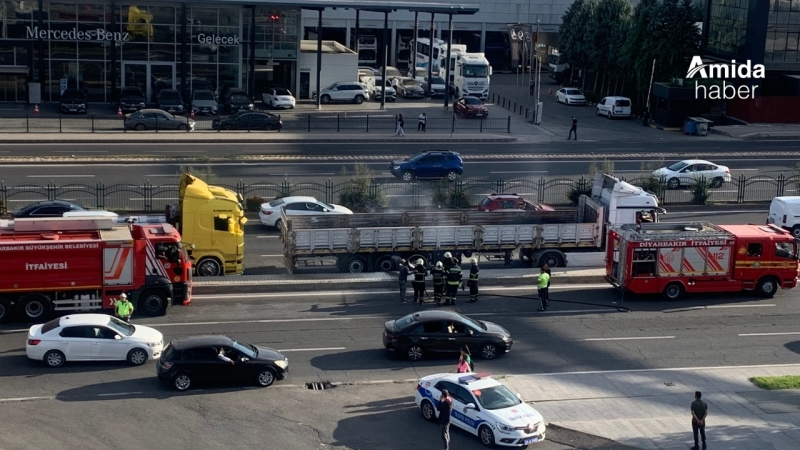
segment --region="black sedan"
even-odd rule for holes
[[[511,350],[513,342],[508,331],[494,323],[476,320],[451,311],[438,310],[413,313],[396,320],[386,321],[383,336],[383,344],[388,351],[405,355],[409,360],[416,361],[422,359],[424,355],[438,353],[458,353],[462,347],[468,347],[471,354],[480,356],[485,359],[492,359]]]
[[[165,347],[157,365],[157,374],[159,379],[180,391],[185,391],[199,384],[254,384],[261,387],[267,387],[287,376],[288,368],[288,359],[274,349],[252,345],[224,336],[209,336],[191,337],[173,341]]]
[[[78,211],[84,211],[84,208],[76,204],[67,201],[57,200],[48,200],[31,204],[11,213],[12,218],[25,218],[48,217],[62,217],[65,212]]]
[[[212,121],[212,128],[226,130],[279,130],[283,127],[280,117],[269,113],[257,111],[240,111],[232,115],[221,119],[216,119]]]
[[[86,93],[79,89],[66,89],[61,96],[60,103],[60,109],[61,113],[74,113],[87,114],[88,102]]]

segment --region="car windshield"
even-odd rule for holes
[[[630,101],[628,100],[617,100],[615,104],[616,106],[625,107],[629,107],[630,105]]]
[[[335,208],[333,205],[317,200],[317,202],[320,206],[321,205],[329,210],[334,210]]]
[[[176,91],[162,91],[159,96],[161,99],[178,100],[180,99],[180,94]]]
[[[402,76],[399,71],[399,70],[393,67],[387,67],[386,69],[386,73],[387,77],[400,77]]]
[[[493,200],[487,197],[479,204],[482,206],[487,206],[491,204]]]
[[[403,83],[404,85],[411,86],[415,85],[418,83],[414,80],[404,80]]]
[[[336,83],[333,84],[325,88],[324,90],[331,90],[335,89],[338,84]]]
[[[415,319],[414,314],[410,314],[408,315],[403,317],[395,321],[395,325],[400,329],[402,330],[417,322],[416,317]]]
[[[134,88],[132,89],[127,88],[123,90],[121,95],[124,96],[141,96],[143,95],[140,90]]]
[[[60,318],[56,318],[44,324],[41,329],[41,333],[44,334],[56,328],[60,325]]]
[[[465,65],[464,68],[464,77],[488,77],[488,67],[481,65]]]
[[[281,205],[284,204],[284,200],[280,199],[277,199],[270,202],[269,201],[269,206],[272,207],[276,207]]]
[[[132,325],[114,317],[110,317],[109,323],[107,325],[114,330],[121,334],[125,336],[131,336],[135,330],[135,326]]]
[[[580,91],[575,89],[569,89],[565,91],[567,95],[582,95]]]
[[[196,91],[194,95],[195,100],[214,100],[214,95],[210,92],[208,92]]]
[[[478,330],[486,330],[486,325],[481,322],[470,318],[465,316],[461,316],[461,320],[466,324],[471,327]]]
[[[417,162],[427,155],[427,153],[422,153],[418,154],[407,160]]]
[[[473,105],[480,105],[482,104],[480,100],[481,99],[479,99],[475,97],[464,97],[466,104]]]
[[[431,79],[431,84],[436,85],[444,85],[445,83],[443,79],[438,77],[435,77]]]
[[[63,100],[64,99],[71,99],[73,98],[82,99],[84,96],[82,92],[77,90],[66,90],[62,95]]]
[[[287,96],[291,96],[292,95],[290,91],[286,89],[276,89],[275,91],[275,95]]]
[[[504,409],[518,405],[523,402],[511,391],[503,385],[499,385],[484,389],[472,391],[480,406],[488,410],[495,410]]]
[[[252,345],[244,343],[234,340],[232,340],[232,344],[233,348],[243,354],[252,359],[256,357],[258,353],[257,349]]]
[[[250,102],[249,98],[243,95],[235,95],[231,96],[231,102],[242,103],[248,103]]]
[[[688,166],[689,165],[685,162],[681,161],[681,162],[676,163],[668,167],[669,170],[674,171],[678,171]]]

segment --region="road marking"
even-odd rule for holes
[[[800,332],[777,332],[773,333],[746,333],[738,334],[738,336],[743,337],[769,336],[773,336],[794,335],[800,335]]]
[[[740,210],[730,211],[726,210],[724,211],[687,211],[681,212],[669,213],[666,215],[673,215],[677,216],[682,215],[711,215],[732,214],[747,213],[760,214],[764,214],[768,213],[768,210]]]
[[[133,395],[142,394],[141,390],[136,392],[129,392],[111,393],[97,394],[97,397],[107,397],[116,396]]]
[[[668,339],[674,339],[676,336],[653,336],[649,337],[629,337],[607,338],[595,338],[581,339],[584,341],[608,341],[631,340],[645,340]]]
[[[147,177],[177,177],[180,175],[176,174],[148,174],[143,176]]]
[[[53,152],[56,153],[108,153],[108,151],[104,150],[71,150],[67,151],[61,150],[62,151],[57,150]]]
[[[262,257],[282,257],[285,255],[281,254],[274,254],[270,255],[259,255]]]
[[[91,178],[96,176],[94,175],[28,175],[25,177],[30,178]]]
[[[278,323],[301,322],[312,322],[335,321],[347,321],[357,319],[368,319],[381,318],[378,316],[359,316],[357,317],[318,318],[304,318],[282,319],[243,320],[241,321],[220,321],[198,322],[166,323],[159,323],[143,324],[143,325],[156,328],[160,327],[183,326],[195,326],[218,325],[257,323]]]
[[[260,236],[255,236],[259,239],[267,239],[278,238],[281,236],[274,236],[258,235]]]
[[[177,153],[181,152],[186,153],[190,152],[193,153],[206,153],[206,150],[177,150],[171,149],[166,151],[170,152]],[[145,150],[145,152],[150,153],[164,153],[165,151],[166,150],[161,149],[163,150]]]
[[[552,373],[533,373],[521,375],[509,375],[510,377],[529,376],[553,376],[576,375],[603,374],[633,373],[646,372],[660,372],[683,371],[692,371],[694,372],[706,370],[726,370],[733,369],[764,368],[793,367],[800,368],[800,364],[778,364],[770,365],[744,365],[740,366],[694,367],[664,368],[642,369],[603,370],[595,371],[558,372]]]
[[[35,397],[30,397],[8,398],[0,398],[0,403],[21,402],[31,401],[46,400],[53,400],[57,397],[53,396],[37,396]]]
[[[332,347],[328,348],[315,348],[293,349],[279,349],[276,351],[281,352],[300,352],[323,351],[329,351],[344,350],[347,348],[343,347]]]
[[[550,172],[546,170],[542,170],[544,171],[498,171],[488,172],[491,174],[519,174],[532,173],[536,173],[545,174]]]
[[[744,305],[719,305],[699,306],[680,308],[661,310],[665,313],[676,312],[697,310],[710,309],[717,309],[740,308],[748,308],[769,307],[773,307],[777,304],[746,304]]]

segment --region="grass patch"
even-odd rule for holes
[[[795,389],[800,389],[800,376],[796,375],[787,375],[785,376],[775,376],[753,377],[748,380],[761,389],[770,390]]]

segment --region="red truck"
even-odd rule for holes
[[[797,286],[800,267],[798,260],[798,243],[790,233],[772,225],[716,225],[706,222],[686,223],[659,223],[621,226],[609,228],[606,252],[606,280],[621,290],[637,294],[661,294],[667,300],[677,300],[687,293],[754,291],[763,297],[772,297],[780,287],[787,289]]]
[[[112,218],[83,216],[27,219],[0,220],[0,258],[2,265],[0,272],[0,322],[6,321],[15,310],[29,321],[44,321],[51,311],[113,311],[114,301],[125,292],[138,311],[150,316],[165,314],[170,303],[188,305],[191,300],[192,283],[191,274],[191,263],[181,243],[181,236],[175,228],[168,224],[114,224]]]

